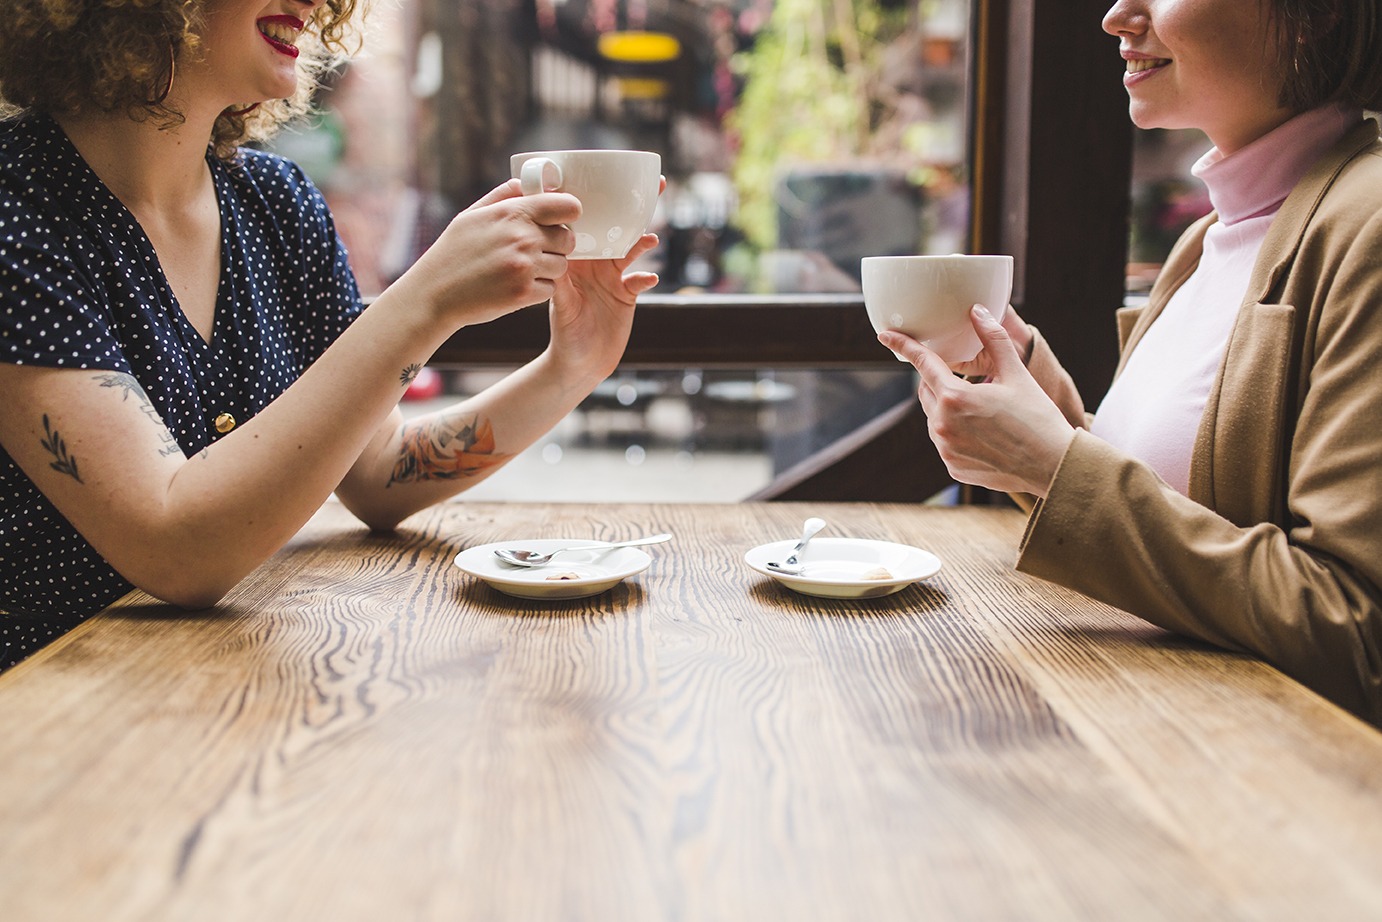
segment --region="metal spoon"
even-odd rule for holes
[[[607,550],[625,547],[641,546],[662,543],[672,539],[673,535],[665,533],[652,536],[618,542],[595,543],[582,545],[574,545],[557,549],[546,553],[523,549],[497,549],[493,552],[501,560],[512,565],[522,567],[540,567],[546,565],[556,554],[580,550]]]
[[[816,517],[810,517],[804,522],[802,538],[794,547],[790,556],[782,563],[767,561],[766,566],[770,569],[789,575],[799,575],[804,568],[804,564],[799,563],[798,559],[811,539],[825,527],[826,523],[823,519]]]

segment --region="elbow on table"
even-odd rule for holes
[[[134,583],[137,587],[160,601],[187,611],[203,610],[216,606],[234,586],[240,580],[228,581],[223,580],[215,581],[200,579],[165,579],[161,580],[146,580]]]
[[[161,601],[185,610],[198,610],[214,607],[254,568],[234,572],[225,568],[212,568],[204,564],[182,560],[175,562],[170,561],[129,571],[122,571],[122,575],[134,586]]]
[[[356,498],[343,496],[338,491],[337,496],[343,506],[363,524],[373,532],[393,532],[406,516],[411,513],[411,509],[407,512],[380,504],[364,502]]]

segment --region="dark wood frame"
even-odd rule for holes
[[[1108,0],[1066,0],[1060,4],[1035,0],[975,0],[971,130],[972,134],[973,253],[1011,253],[1015,259],[1014,307],[1043,331],[1092,406],[1106,388],[1117,360],[1113,313],[1124,297],[1133,137],[1115,41],[1099,28]],[[896,367],[894,359],[878,346],[857,295],[750,297],[704,296],[645,296],[623,364],[632,368],[736,367],[769,368]],[[908,400],[783,474],[754,499],[916,501],[942,490],[951,481],[925,434],[925,421],[916,400]],[[457,334],[435,355],[437,363],[517,365],[536,355],[547,343],[546,313],[531,309]]]

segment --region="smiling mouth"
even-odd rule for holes
[[[295,43],[302,27],[301,23],[291,17],[282,16],[260,20],[257,24],[258,30],[267,43],[280,53],[296,58],[300,52]]]
[[[1128,59],[1126,62],[1126,72],[1129,74],[1135,74],[1165,66],[1171,63],[1170,59],[1166,59],[1145,58],[1143,59]]]

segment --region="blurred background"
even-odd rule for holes
[[[964,252],[969,244],[973,19],[970,0],[396,0],[372,8],[363,52],[324,81],[313,118],[276,136],[270,148],[300,162],[328,197],[363,292],[375,295],[406,270],[457,212],[507,178],[513,152],[563,148],[633,148],[660,152],[668,184],[653,225],[662,242],[643,265],[662,277],[657,293],[688,295],[857,293],[862,255]],[[910,396],[915,385],[909,367],[620,370],[547,437],[468,495],[477,499],[738,501],[806,457]],[[1208,145],[1197,132],[1137,132],[1129,227],[1108,230],[1129,235],[1128,299],[1141,297],[1179,231],[1209,208],[1203,189],[1187,170]],[[405,412],[419,413],[483,388],[507,368],[426,368],[405,397]]]

